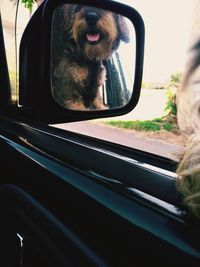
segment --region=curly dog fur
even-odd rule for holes
[[[188,213],[188,214],[192,215],[191,218],[199,222],[200,222],[200,138],[199,115],[200,111],[199,104],[199,93],[200,59],[200,39],[197,39],[189,51],[189,55],[186,70],[183,76],[181,88],[187,94],[183,96],[181,94],[179,97],[179,101],[182,100],[181,97],[188,98],[188,93],[192,94],[192,101],[188,102],[189,107],[190,105],[190,114],[187,114],[192,122],[191,125],[193,126],[189,134],[189,139],[185,150],[181,156],[177,171],[176,187],[182,198],[183,203]],[[181,102],[182,105],[185,102]],[[179,108],[181,107],[179,102]]]
[[[119,47],[120,41],[129,42],[129,32],[124,18],[117,14],[104,10],[86,6],[67,4],[57,9],[54,15],[52,47],[52,80],[53,94],[58,103],[65,107],[76,110],[98,110],[107,108],[104,104],[100,92],[100,87],[102,87],[106,78],[106,72],[104,64],[106,59],[110,57],[115,50]]]

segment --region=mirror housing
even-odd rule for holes
[[[144,23],[139,13],[133,8],[120,3],[115,2],[108,0],[95,1],[91,0],[81,0],[73,1],[73,5],[75,4],[84,5],[117,13],[129,19],[133,24],[135,32],[135,54],[133,92],[129,100],[126,104],[111,109],[93,110],[86,111],[68,109],[59,104],[55,99],[52,93],[52,32],[54,12],[58,6],[68,4],[69,1],[59,0],[60,1],[48,0],[42,3],[31,18],[23,34],[20,46],[20,61],[19,84],[19,101],[20,107],[23,112],[28,114],[29,118],[37,118],[43,122],[52,124],[57,123],[77,121],[98,118],[122,115],[127,113],[135,107],[139,98],[141,85],[143,66],[144,44]]]

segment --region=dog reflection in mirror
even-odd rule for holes
[[[63,106],[75,110],[98,110],[109,108],[104,104],[102,94],[100,89],[103,87],[106,77],[106,70],[104,64],[105,62],[119,46],[120,41],[129,42],[129,31],[125,19],[121,15],[100,9],[86,6],[67,4],[56,9],[54,14],[52,40],[52,77],[53,95],[57,102]]]

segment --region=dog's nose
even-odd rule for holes
[[[93,26],[96,25],[96,24],[100,18],[100,15],[97,13],[93,11],[88,11],[85,15],[85,17],[86,21],[89,26]]]

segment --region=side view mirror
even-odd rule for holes
[[[30,21],[28,26],[24,33],[20,48],[20,104],[24,109],[29,108],[35,109],[38,114],[42,114],[41,119],[46,122],[54,123],[120,115],[128,112],[134,108],[139,98],[142,74],[144,46],[144,24],[142,18],[136,10],[128,6],[115,2],[104,0],[94,4],[92,0],[73,1],[73,5],[63,1],[48,0],[43,3]]]
[[[128,103],[133,92],[134,70],[135,57],[136,57],[135,47],[136,43],[135,38],[135,31],[132,23],[125,17],[110,11],[90,6],[74,4],[65,4],[59,6],[55,9],[52,24],[52,64],[51,68],[52,86],[52,91],[54,98],[61,106],[74,110],[82,110],[86,111],[93,110],[102,110],[123,107]]]

